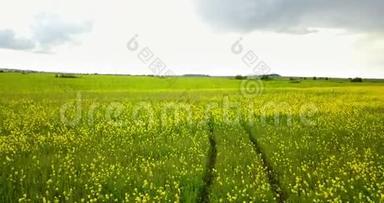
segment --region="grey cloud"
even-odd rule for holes
[[[74,41],[75,36],[84,33],[90,32],[92,29],[92,23],[87,22],[76,23],[63,21],[59,16],[46,14],[43,14],[36,17],[35,24],[31,26],[32,38],[23,38],[17,37],[15,32],[12,30],[0,30],[0,48],[8,49],[21,50],[33,51],[39,53],[50,53],[51,48],[55,46],[66,44]]]
[[[380,32],[384,31],[384,22],[382,19],[384,8],[384,0],[369,0],[365,1],[359,0],[197,0],[198,12],[202,15],[203,19],[218,29],[230,31],[240,31],[265,30],[270,31],[303,34],[314,32],[313,28],[338,28],[353,32]]]
[[[0,48],[10,49],[19,50],[30,50],[35,48],[35,44],[32,40],[23,38],[19,38],[15,36],[17,35],[11,30],[0,30]]]

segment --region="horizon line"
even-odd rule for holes
[[[77,72],[55,71],[38,70],[34,69],[11,68],[0,68],[0,70],[5,70],[9,72],[21,72],[42,73],[61,74],[59,73],[66,74],[91,75],[104,75],[127,76],[137,76],[160,77],[186,77],[191,76],[200,77],[198,76],[205,77],[229,77],[242,76],[246,77],[265,76],[265,75],[269,76],[273,76],[273,75],[278,77],[287,78],[291,77],[294,78],[312,78],[316,77],[318,79],[322,78],[339,79],[348,79],[355,78],[384,80],[384,77],[364,77],[360,76],[354,77],[349,77],[327,76],[319,76],[315,75],[311,76],[297,75],[282,75],[278,73],[265,74],[261,75],[252,75],[248,74],[246,75],[242,74],[226,75],[216,75],[212,74],[194,73],[179,74],[167,75],[145,74],[120,73],[111,73],[89,72],[80,72],[82,71]]]

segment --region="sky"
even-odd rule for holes
[[[233,75],[253,75],[273,73],[290,76],[349,77],[384,78],[384,23],[383,19],[384,1],[380,0],[230,0],[164,0],[160,1],[146,0],[116,0],[106,1],[84,0],[80,1],[70,0],[0,0],[0,68],[11,68],[58,72],[129,74],[177,75],[186,74]]]

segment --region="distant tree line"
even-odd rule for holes
[[[254,76],[262,80],[270,80],[274,78],[278,78],[281,77],[280,75],[276,74],[268,74],[270,75],[266,75]],[[298,83],[302,80],[304,80],[311,79],[311,77],[288,77],[289,81],[293,83]],[[240,75],[236,75],[234,78],[237,80],[245,80],[249,78],[254,78]],[[363,79],[358,77],[354,78],[349,78],[350,82],[363,82]],[[312,80],[327,80],[327,81],[331,78],[327,77],[317,77],[316,76],[312,77]]]
[[[364,79],[360,78],[356,77],[358,78],[350,78],[350,81],[353,82],[363,82],[363,80]]]
[[[275,78],[281,77],[280,75],[276,74],[269,74],[267,75],[261,75],[255,76],[251,76],[247,77],[249,76],[236,75],[235,78],[235,79],[240,80],[244,80],[250,78],[258,78],[262,80],[269,80]]]
[[[56,76],[54,77],[59,78],[77,78],[79,77],[73,74],[67,74],[59,73],[54,75]]]

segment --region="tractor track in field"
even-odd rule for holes
[[[252,126],[245,125],[244,123],[243,128],[247,131],[249,138],[249,139],[253,146],[256,153],[260,154],[262,161],[263,167],[266,169],[267,175],[268,180],[270,184],[272,190],[275,194],[276,198],[279,203],[283,203],[286,202],[287,198],[287,193],[282,189],[278,176],[274,171],[273,168],[267,158],[267,157],[262,148],[259,144],[255,136],[255,134],[251,127]]]
[[[209,141],[210,145],[208,155],[205,171],[203,178],[203,186],[200,191],[199,197],[196,202],[202,203],[206,203],[210,202],[209,196],[210,192],[210,189],[214,179],[214,170],[216,163],[217,154],[216,139],[214,134],[213,121],[212,119],[208,124],[209,128]]]

